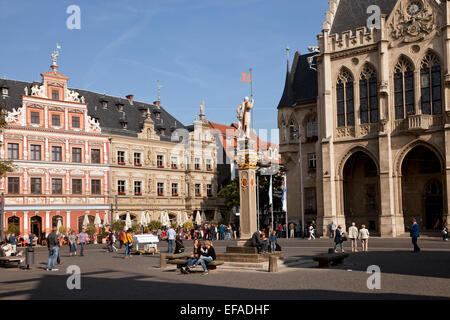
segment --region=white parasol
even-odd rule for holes
[[[59,231],[62,225],[62,220],[63,219],[59,218],[57,220],[57,231],[59,234]]]
[[[120,217],[117,211],[116,212],[114,217],[114,221],[116,221],[120,220]]]
[[[146,214],[147,224],[150,224],[151,220],[152,221],[150,213],[147,211]]]
[[[190,222],[188,215],[186,211],[184,211],[183,218],[183,222],[184,220],[183,224],[189,222]]]
[[[206,222],[207,220],[205,214],[205,213],[202,209],[201,216],[202,222]]]
[[[85,215],[82,226],[85,230],[89,224],[89,219],[87,214],[85,214]]]
[[[145,212],[142,212],[140,218],[140,222],[141,226],[146,226],[148,224],[146,214]]]
[[[181,226],[185,223],[183,223],[183,219],[180,210],[177,214],[176,220],[177,224],[177,226]]]
[[[125,223],[125,227],[128,229],[130,229],[132,225],[131,217],[129,212],[127,212],[126,217]]]
[[[98,212],[97,211],[94,222],[95,227],[99,227],[101,224],[101,220]]]
[[[202,219],[200,214],[200,210],[199,212],[198,210],[195,218],[195,222],[198,226],[202,224]]]
[[[165,224],[163,224],[167,227],[170,227],[171,225],[171,221],[169,215],[169,214],[166,210],[164,214],[165,216]]]
[[[103,224],[106,225],[110,225],[109,218],[109,213],[105,213],[104,216],[104,220]]]

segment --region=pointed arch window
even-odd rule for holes
[[[440,62],[436,55],[428,53],[423,60],[421,64],[421,108],[422,114],[435,115],[442,113],[442,92],[441,69]]]
[[[376,72],[374,68],[370,65],[366,65],[363,70],[360,77],[360,113],[361,123],[377,123],[379,118],[378,90],[378,84]]]
[[[413,66],[410,61],[402,57],[398,62],[395,68],[394,80],[395,102],[395,119],[404,119],[406,115],[415,115],[414,100],[414,71]]]
[[[354,87],[353,83],[354,81],[353,77],[349,71],[344,69],[339,75],[336,87],[337,103],[337,113],[338,127],[354,126],[355,122],[354,111]]]
[[[282,141],[286,141],[286,124],[283,120],[281,128],[281,133]]]

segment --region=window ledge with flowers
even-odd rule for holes
[[[164,196],[164,194],[162,193],[158,193],[159,198],[160,197]]]
[[[142,163],[135,163],[135,166],[142,166]]]
[[[123,162],[118,162],[119,165],[125,165],[127,163]]]
[[[173,197],[178,197],[180,195],[177,193],[172,194]]]
[[[127,193],[119,191],[118,194],[119,195],[124,195]]]
[[[170,168],[174,169],[178,169],[178,166],[176,165],[172,165],[172,167]]]
[[[140,193],[135,193],[136,196],[142,196],[142,193],[138,192]]]
[[[164,165],[158,165],[158,168],[164,168]]]

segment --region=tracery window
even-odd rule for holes
[[[354,81],[353,77],[349,71],[344,68],[339,75],[336,87],[337,105],[337,123],[338,127],[354,126],[355,122],[354,111]]]
[[[378,84],[376,72],[374,68],[366,63],[366,65],[361,73],[359,87],[360,85],[360,116],[362,124],[369,123],[377,123],[379,118],[378,89]]]
[[[398,62],[395,68],[394,80],[395,102],[395,119],[404,119],[406,115],[415,115],[414,100],[414,70],[413,66],[410,61],[403,57],[398,61]]]
[[[442,92],[441,69],[440,62],[438,58],[434,54],[428,53],[423,60],[421,64],[421,108],[422,114],[431,114],[436,115],[442,113]]]

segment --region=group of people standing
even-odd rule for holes
[[[352,252],[358,252],[358,240],[360,240],[363,253],[368,251],[368,241],[370,234],[368,230],[364,224],[363,224],[359,230],[358,229],[355,222],[353,222],[351,227],[349,227],[347,235],[340,225],[336,226],[333,221],[331,224],[331,232],[330,236],[334,238],[334,242],[335,244],[334,249],[336,253],[338,252],[337,248],[340,247],[341,252],[344,252],[343,242],[349,239],[351,243]]]

